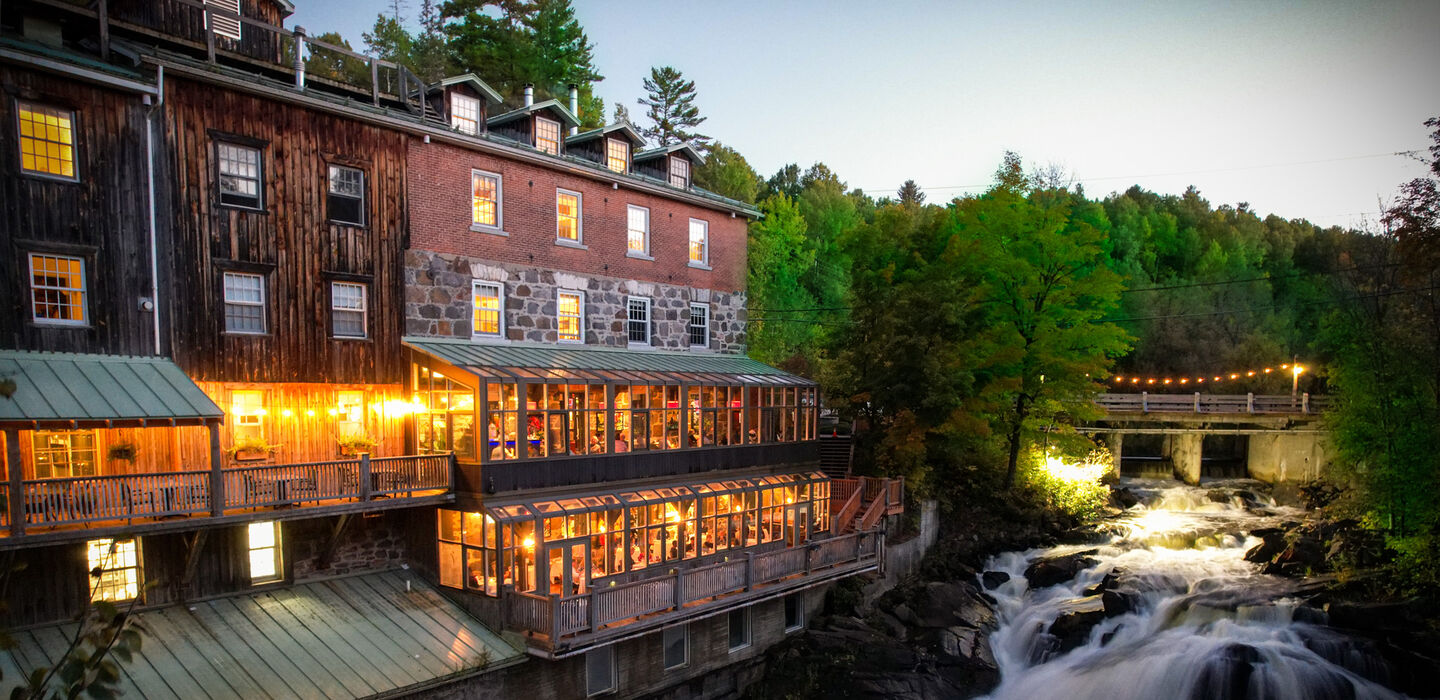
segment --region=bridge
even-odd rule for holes
[[[1160,457],[1169,462],[1176,477],[1192,484],[1200,482],[1204,437],[1212,435],[1246,435],[1246,475],[1270,483],[1305,481],[1319,476],[1327,460],[1327,449],[1319,422],[1330,405],[1329,398],[1302,393],[1292,395],[1218,394],[1154,394],[1143,392],[1130,394],[1107,393],[1098,396],[1095,403],[1106,410],[1106,416],[1080,429],[1100,436],[1109,447],[1118,466],[1123,455],[1125,435],[1164,435]]]

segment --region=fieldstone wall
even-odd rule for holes
[[[710,350],[722,353],[744,353],[747,296],[742,292],[729,292],[484,261],[466,256],[409,249],[405,256],[406,307],[406,335],[470,339],[472,334],[472,281],[479,280],[503,283],[505,291],[505,337],[511,341],[557,343],[556,308],[558,290],[584,291],[584,342],[588,345],[625,348],[630,346],[626,329],[628,295],[651,298],[651,348],[689,349],[688,328],[691,301],[710,304]]]

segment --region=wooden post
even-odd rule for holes
[[[1141,396],[1141,407],[1142,413],[1148,412],[1148,392],[1142,391]]]
[[[745,584],[744,589],[746,592],[753,590],[753,552],[748,551],[744,553],[746,558],[745,569]]]
[[[6,444],[7,464],[9,474],[9,496],[8,507],[10,522],[10,535],[15,536],[23,535],[25,531],[25,498],[23,484],[23,468],[19,443],[18,428],[6,428],[4,432]]]
[[[677,567],[675,576],[674,595],[674,606],[676,610],[682,609],[684,602],[684,583],[683,568]]]
[[[371,500],[372,496],[372,488],[371,473],[370,456],[369,452],[360,454],[359,465],[359,500],[363,502]]]
[[[805,557],[804,572],[807,576],[812,572],[813,566],[813,556],[815,548],[813,545],[805,545]]]
[[[303,57],[306,33],[304,27],[296,26],[293,31],[295,42],[294,70],[295,72],[295,88],[302,90],[305,88],[305,69]]]
[[[380,103],[379,98],[378,65],[378,58],[372,53],[369,58],[372,86],[372,101],[373,105],[378,107]]]
[[[1200,392],[1194,392],[1194,400],[1193,407],[1196,414],[1200,413],[1201,396]]]
[[[1310,413],[1309,400],[1309,396],[1308,392],[1302,394],[1302,413],[1308,414]]]
[[[1247,394],[1247,413],[1254,413],[1254,396],[1253,392]]]
[[[447,478],[446,491],[452,491],[455,489],[456,479],[456,474],[458,470],[458,459],[454,453],[449,453],[447,464]]]
[[[597,631],[598,627],[598,617],[597,592],[595,586],[590,585],[587,602],[588,624],[591,632]]]
[[[688,391],[690,385],[686,383],[682,383],[679,388],[679,418],[678,422],[679,436],[679,448],[683,450],[693,446],[689,444],[689,434],[688,425],[690,418],[689,414]]]
[[[213,65],[216,61],[215,30],[212,12],[207,3],[202,9],[206,33],[207,61]]]
[[[214,517],[222,516],[225,504],[222,454],[220,443],[219,422],[211,422],[208,424],[209,434],[211,467],[209,478],[210,514]]]
[[[560,634],[561,623],[560,616],[560,602],[561,596],[553,595],[549,597],[551,608],[551,632],[550,639],[552,648],[557,645]]]
[[[108,61],[110,57],[110,41],[108,23],[108,4],[107,0],[99,0],[97,6],[97,14],[99,29],[100,53],[102,61]]]

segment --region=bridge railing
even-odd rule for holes
[[[1102,394],[1096,398],[1096,404],[1112,413],[1164,413],[1306,415],[1320,413],[1329,408],[1328,396],[1315,396],[1305,393],[1295,395],[1217,394],[1153,394],[1142,392],[1137,394]]]

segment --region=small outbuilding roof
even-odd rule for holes
[[[179,367],[167,358],[0,350],[0,378],[8,378],[16,383],[15,393],[8,399],[0,398],[0,426],[30,428],[59,424],[70,427],[108,427],[115,424],[154,425],[198,424],[221,421],[225,413]]]
[[[504,103],[501,95],[473,73],[466,73],[445,78],[429,88],[431,92],[461,84],[468,85],[484,96],[487,101],[498,105]]]

